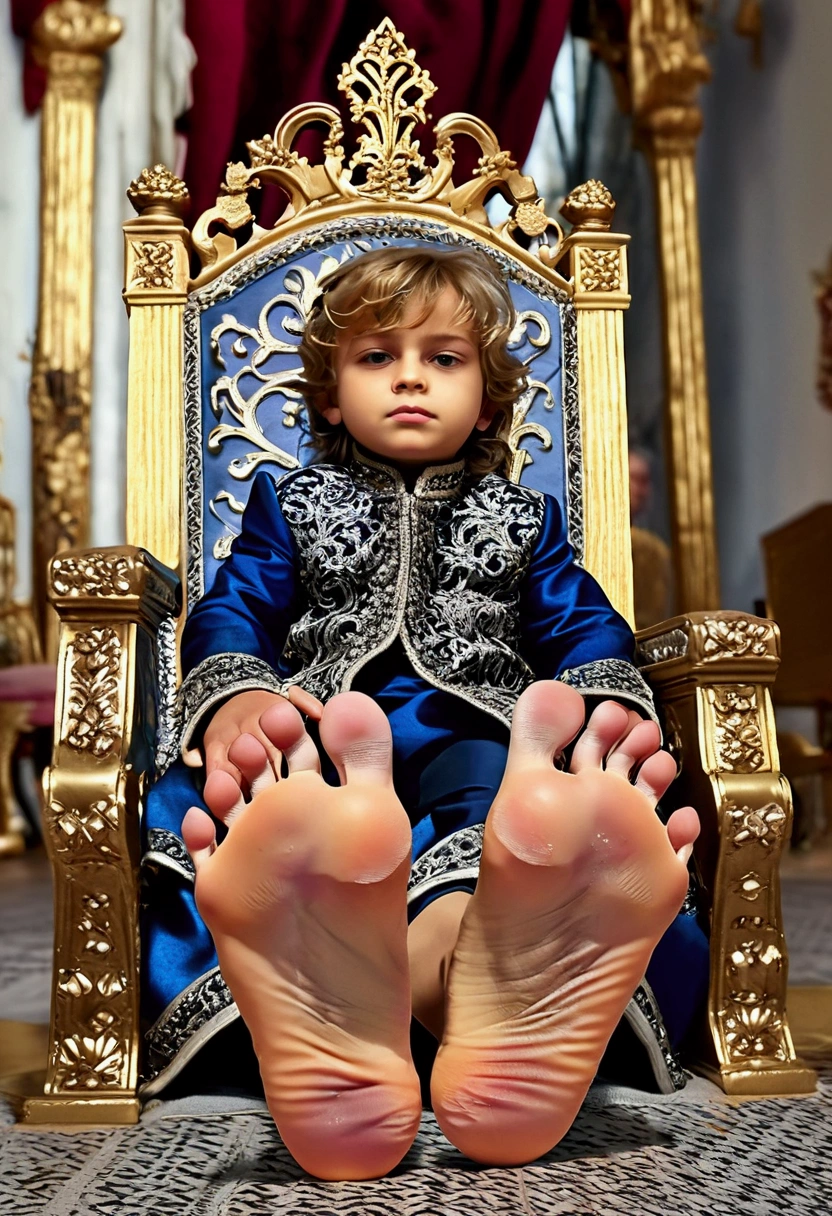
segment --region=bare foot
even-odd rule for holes
[[[627,712],[613,704],[595,720],[597,737],[576,750],[576,772],[557,772],[551,762],[583,724],[583,701],[575,691],[555,682],[542,680],[525,691],[515,709],[507,769],[486,824],[478,886],[465,911],[449,974],[444,1037],[434,1067],[431,1091],[436,1118],[448,1139],[470,1158],[490,1164],[509,1165],[531,1162],[556,1144],[572,1124],[613,1030],[644,973],[654,947],[680,908],[687,886],[686,860],[699,823],[691,807],[676,813],[665,828],[653,810],[676,768],[666,753],[656,751],[658,731],[651,723],[632,729],[624,744],[630,754],[612,754],[605,772],[602,760],[627,728]],[[637,785],[623,778],[641,762]]]
[[[304,1169],[320,1178],[342,1180],[380,1177],[396,1165],[413,1142],[421,1114],[420,1088],[409,1049],[410,997],[406,937],[406,894],[411,842],[409,821],[392,787],[390,730],[382,711],[363,694],[346,693],[328,702],[320,725],[321,741],[341,774],[341,789],[324,784],[296,709],[281,706],[269,737],[288,759],[289,777],[272,783],[243,805],[228,773],[217,773],[209,803],[215,811],[225,796],[224,818],[230,825],[224,842],[215,847],[211,818],[193,808],[186,817],[182,833],[197,865],[196,901],[214,939],[223,976],[252,1035],[269,1107],[286,1145]],[[260,745],[252,736],[241,736],[233,761],[255,787]]]

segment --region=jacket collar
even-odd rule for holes
[[[368,452],[354,442],[352,448],[351,472],[356,481],[377,490],[399,493],[405,493],[405,481],[398,469]],[[465,477],[466,463],[464,458],[450,463],[428,466],[420,474],[412,491],[415,498],[450,498],[458,493]]]

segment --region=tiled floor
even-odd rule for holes
[[[832,1191],[832,1072],[824,1070],[820,1093],[803,1099],[733,1103],[700,1078],[672,1097],[654,1097],[629,1091],[593,1090],[569,1135],[545,1158],[521,1169],[485,1169],[464,1160],[446,1142],[428,1113],[415,1146],[392,1176],[374,1183],[324,1184],[304,1176],[285,1151],[266,1112],[255,1103],[195,1099],[148,1109],[138,1127],[65,1133],[13,1127],[9,1110],[0,1106],[0,1212],[14,1216],[242,1216],[350,1213],[374,1216],[442,1216],[446,1213],[588,1216],[772,1216],[828,1216]],[[48,870],[42,857],[2,863],[0,882],[0,1018],[45,1022],[48,1012],[48,979],[51,956]],[[792,951],[792,982],[799,984],[832,983],[832,874],[823,867],[803,867],[784,881],[784,913]]]

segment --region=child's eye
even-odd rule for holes
[[[461,363],[461,359],[456,355],[445,352],[434,355],[434,360],[441,368],[449,368],[454,367]]]
[[[389,353],[381,350],[372,350],[361,356],[360,362],[374,366],[379,366],[388,362],[391,357]]]

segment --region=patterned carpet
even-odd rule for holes
[[[65,1133],[13,1127],[10,1109],[0,1104],[0,1211],[6,1216],[261,1216],[353,1216],[444,1216],[451,1213],[533,1216],[773,1216],[828,1216],[832,1191],[832,1070],[816,1059],[823,1069],[819,1094],[797,1100],[732,1102],[699,1077],[678,1094],[660,1098],[627,1090],[594,1087],[570,1133],[549,1156],[521,1169],[482,1168],[465,1160],[444,1140],[431,1115],[425,1114],[417,1143],[393,1175],[377,1182],[328,1184],[305,1177],[286,1152],[265,1109],[255,1102],[197,1098],[151,1106],[138,1127]],[[44,1021],[48,1012],[49,922],[48,874],[42,861],[3,862],[0,898],[0,1017]],[[792,980],[803,985],[832,981],[832,879],[789,879],[784,890],[784,911],[792,952]]]

